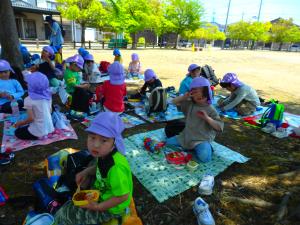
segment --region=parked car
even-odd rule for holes
[[[300,51],[300,44],[298,45],[299,44],[294,44],[290,47],[290,51],[295,52],[296,52]]]
[[[185,48],[193,46],[192,45],[192,43],[187,41],[188,40],[180,40],[179,43],[180,48],[181,47],[185,47]]]

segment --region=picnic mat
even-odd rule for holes
[[[222,112],[218,106],[217,107],[217,102],[220,98],[224,98],[224,96],[219,95],[215,95],[214,97],[213,104],[219,114],[219,115],[223,115],[225,117],[238,120],[244,118],[246,118],[252,116],[262,115],[268,107],[261,106],[257,107],[255,112],[253,114],[246,116],[242,116],[238,115],[237,111],[233,110],[227,110],[226,112]]]
[[[146,123],[144,121],[136,117],[123,113],[120,116],[125,126],[125,128],[130,128],[138,125]],[[85,118],[81,123],[86,126],[88,127],[89,126],[91,121],[97,116],[93,115]]]
[[[145,106],[143,101],[135,102],[129,102],[134,108],[134,112],[141,117],[147,121],[151,123],[160,122],[162,122],[174,120],[184,118],[184,114],[182,112],[178,111],[177,107],[173,104],[171,102],[171,98],[168,98],[168,107],[166,112],[156,113],[151,113],[150,116],[147,116],[147,114],[145,111]]]
[[[5,121],[4,122],[4,126],[2,142],[1,148],[1,152],[4,152],[8,150],[13,152],[21,150],[32,146],[41,145],[47,145],[54,142],[69,139],[78,139],[76,134],[74,130],[71,125],[68,125],[69,129],[70,130],[65,130],[57,129],[52,133],[44,137],[37,140],[21,140],[15,137],[14,133],[14,129],[12,127],[13,122],[10,121],[13,121],[9,119]],[[23,118],[26,114],[21,114]]]
[[[160,202],[164,201],[183,192],[193,186],[197,185],[205,174],[217,175],[223,171],[234,162],[243,163],[247,162],[249,159],[238,153],[226,147],[214,142],[212,144],[214,149],[213,160],[208,163],[200,163],[198,168],[196,171],[192,172],[185,168],[181,169],[177,169],[172,165],[166,162],[163,152],[156,154],[150,153],[145,150],[143,146],[143,139],[146,137],[150,137],[155,140],[159,141],[163,141],[166,139],[163,129],[156,130],[131,136],[125,139],[125,144],[127,152],[126,157],[129,161],[132,172],[144,186]],[[165,147],[166,151],[172,151],[170,147]]]

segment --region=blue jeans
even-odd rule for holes
[[[195,146],[194,150],[196,155],[197,159],[205,163],[211,161],[212,157],[212,148],[211,144],[207,141],[205,141]],[[166,142],[167,145],[171,145],[175,146],[182,147],[178,141],[176,137],[177,136],[173,136],[173,137],[167,139]]]

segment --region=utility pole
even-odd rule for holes
[[[258,23],[260,19],[261,9],[263,0],[261,0],[260,3],[258,15],[257,19]]]
[[[228,20],[230,8],[231,2],[231,0],[229,0],[227,13],[226,18],[225,26],[224,31],[225,35],[226,33]]]
[[[244,18],[244,14],[246,13],[242,12],[242,22]]]

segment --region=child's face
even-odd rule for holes
[[[230,86],[226,87],[226,91],[227,90],[230,92],[232,92],[236,90],[236,87],[235,86],[231,84]]]
[[[90,133],[88,135],[87,146],[89,151],[93,157],[104,157],[108,155],[113,150],[114,146],[114,138],[108,138],[101,135]]]
[[[79,72],[82,70],[75,64],[77,63],[71,63],[69,67],[70,70],[74,72]]]
[[[207,97],[204,97],[203,94],[203,88],[201,87],[199,88],[195,88],[191,90],[192,99],[193,99],[195,103],[199,104],[203,105],[201,104],[206,104],[207,102]]]
[[[200,75],[200,73],[201,71],[199,67],[198,69],[196,69],[190,72],[190,74],[193,78],[201,76]]]
[[[94,61],[86,61],[87,66],[89,67],[93,65],[94,63]]]
[[[30,72],[34,72],[38,71],[38,65],[32,65],[29,69]]]
[[[153,83],[155,79],[153,78],[151,79],[145,83],[149,83],[149,84]]]
[[[8,80],[10,75],[10,71],[9,70],[7,71],[0,71],[0,79],[4,80]]]
[[[43,50],[41,54],[41,58],[50,58],[50,53],[44,50]]]

